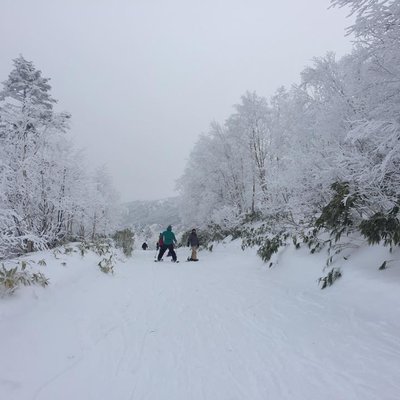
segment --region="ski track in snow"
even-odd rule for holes
[[[200,263],[153,263],[153,251],[137,251],[132,259],[116,267],[116,276],[110,277],[99,273],[95,269],[76,275],[68,286],[45,290],[28,311],[1,319],[0,346],[3,362],[0,368],[0,399],[15,400],[111,399],[124,400],[204,400],[279,399],[320,400],[396,400],[400,398],[399,294],[395,293],[389,299],[375,298],[373,307],[365,303],[368,287],[359,291],[344,280],[331,289],[322,292],[314,282],[320,276],[319,259],[299,254],[301,273],[296,273],[296,265],[282,265],[270,270],[250,251],[242,252],[234,245],[226,247],[218,245],[213,253],[201,253]],[[392,299],[393,309],[380,311]]]

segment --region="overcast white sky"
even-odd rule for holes
[[[300,72],[315,57],[332,50],[341,56],[351,50],[350,38],[345,37],[345,29],[350,23],[346,10],[329,9],[329,0],[55,0],[0,0],[0,81],[5,81],[12,67],[12,59],[21,54],[51,79],[53,97],[59,100],[58,111],[69,110],[73,118],[71,133],[77,146],[85,148],[89,162],[98,165],[106,163],[123,201],[138,199],[157,199],[174,195],[175,181],[182,173],[191,150],[200,133],[206,132],[212,119],[223,122],[232,111],[232,107],[246,90],[255,91],[260,95],[271,96],[279,86],[298,82]]]

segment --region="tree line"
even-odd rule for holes
[[[76,149],[67,135],[71,117],[70,113],[54,111],[56,100],[52,97],[49,79],[43,77],[41,71],[35,68],[34,64],[20,56],[13,61],[13,68],[0,93],[0,259],[16,256],[29,251],[40,250],[55,246],[65,241],[91,239],[114,231],[118,220],[117,195],[105,168],[99,168],[90,174],[81,151]]]
[[[228,232],[239,230],[246,221],[265,221],[270,233],[289,232],[292,236],[316,227],[328,229],[338,239],[344,232],[359,231],[372,243],[400,244],[400,227],[398,217],[400,202],[400,6],[399,1],[368,0],[331,0],[333,7],[349,7],[356,20],[349,30],[355,38],[352,52],[337,60],[333,52],[314,59],[313,64],[301,71],[301,83],[288,88],[280,87],[271,98],[260,96],[255,92],[246,92],[234,107],[234,111],[223,123],[213,122],[207,134],[201,136],[191,153],[184,173],[179,182],[182,201],[181,207],[185,224],[201,226],[215,226]]]

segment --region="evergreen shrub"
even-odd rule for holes
[[[350,229],[354,226],[354,222],[352,216],[353,211],[356,207],[360,200],[358,196],[354,194],[350,194],[349,186],[349,182],[335,182],[330,186],[334,193],[330,202],[323,208],[320,216],[315,223],[318,228],[325,228],[331,231],[331,235],[334,236],[335,241],[339,240],[342,234]]]
[[[387,215],[381,212],[376,213],[369,219],[361,222],[359,226],[361,234],[367,239],[369,244],[379,244],[382,240],[385,246],[400,245],[400,222],[398,216],[399,210],[399,206],[395,206]]]
[[[321,289],[324,289],[329,286],[332,286],[335,281],[341,277],[342,277],[342,273],[340,269],[338,268],[332,268],[325,277],[322,277],[318,279],[318,281],[321,285]]]
[[[39,286],[46,287],[50,281],[40,272],[31,272],[26,269],[27,265],[28,265],[26,261],[20,261],[18,265],[12,268],[6,268],[2,262],[2,266],[0,269],[0,293],[4,295],[10,295],[14,293],[16,289],[22,286],[41,285]]]
[[[284,241],[282,239],[281,235],[277,235],[272,238],[273,239],[266,238],[263,243],[259,248],[257,252],[257,253],[264,262],[266,262],[270,260],[273,254],[277,252],[282,245],[284,245]]]

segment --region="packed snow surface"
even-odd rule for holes
[[[344,276],[332,287],[321,291],[317,284],[325,258],[321,255],[310,256],[305,250],[286,249],[279,257],[278,265],[270,269],[250,250],[242,252],[238,242],[216,246],[212,253],[200,252],[200,262],[153,263],[154,251],[136,251],[131,259],[117,265],[115,276],[104,275],[96,266],[98,259],[93,253],[82,259],[77,253],[56,260],[49,252],[35,255],[36,259],[46,257],[47,266],[42,268],[52,282],[47,289],[36,287],[22,288],[10,298],[0,299],[0,399],[15,400],[128,400],[132,399],[167,400],[267,400],[297,399],[302,400],[398,400],[400,396],[400,278],[398,261],[385,271],[377,271],[377,264],[388,253],[382,248],[365,248],[342,265]],[[187,250],[178,248],[178,257],[185,259]]]

